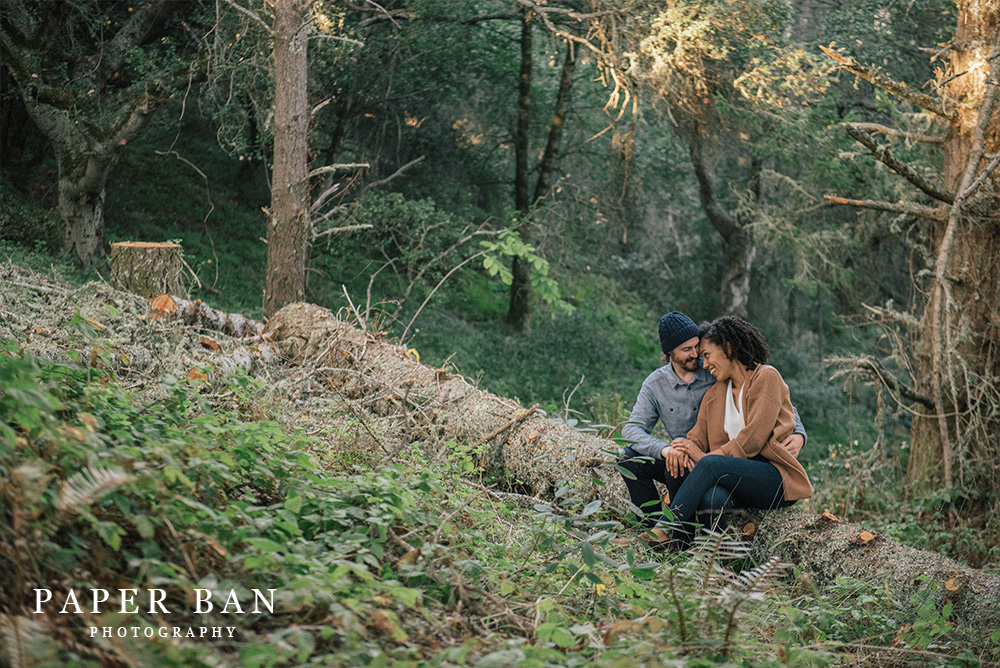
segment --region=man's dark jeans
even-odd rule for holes
[[[632,503],[643,510],[642,525],[650,529],[663,517],[659,496],[653,481],[659,481],[667,487],[670,495],[670,510],[673,516],[672,537],[683,543],[689,542],[696,516],[700,523],[716,528],[725,528],[725,512],[736,508],[753,508],[768,509],[782,507],[795,503],[784,500],[782,479],[777,469],[767,461],[706,454],[692,470],[675,479],[667,473],[664,459],[644,457],[627,447],[624,458],[618,464],[635,475],[635,480],[623,475]]]

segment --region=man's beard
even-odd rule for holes
[[[681,368],[686,371],[692,372],[697,371],[700,367],[699,357],[693,357],[695,358],[686,361],[682,361],[675,358],[673,360],[677,366]]]

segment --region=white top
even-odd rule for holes
[[[740,388],[738,399],[738,405],[733,401],[732,384],[730,379],[727,388],[724,426],[727,434],[730,439],[734,439],[745,426],[745,422],[743,414],[743,391],[745,384]]]

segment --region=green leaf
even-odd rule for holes
[[[284,508],[297,516],[302,509],[303,503],[303,497],[300,495],[287,499],[284,503]]]
[[[597,563],[597,558],[592,545],[588,542],[584,542],[581,547],[583,561],[587,566],[592,568]]]
[[[653,579],[655,576],[655,570],[647,568],[633,568],[629,571],[635,579],[646,580]]]

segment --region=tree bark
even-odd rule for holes
[[[308,127],[309,117],[307,90],[308,69],[306,20],[308,3],[301,0],[275,0],[273,59],[275,76],[274,126],[274,158],[270,212],[267,226],[268,256],[264,316],[270,316],[284,305],[302,300],[305,295],[305,280],[309,249]]]
[[[272,339],[292,363],[321,371],[328,392],[353,400],[381,416],[406,421],[409,439],[432,444],[450,440],[471,444],[488,443],[487,472],[510,482],[513,491],[550,499],[557,488],[569,483],[581,499],[601,498],[605,508],[624,515],[628,511],[627,492],[609,455],[617,451],[616,442],[551,422],[541,411],[527,411],[515,402],[476,389],[462,378],[419,363],[408,356],[405,348],[339,320],[328,310],[307,304],[290,304],[270,319],[263,337]],[[995,626],[995,606],[1000,594],[1000,576],[969,568],[936,554],[908,547],[878,535],[861,535],[861,528],[826,514],[792,509],[747,515],[755,523],[754,552],[765,559],[774,555],[801,567],[804,574],[819,586],[835,584],[837,577],[851,577],[865,583],[889,583],[894,598],[913,601],[912,595],[927,595],[940,606],[946,601],[955,605],[951,620],[974,632],[990,632]]]
[[[183,264],[180,245],[174,243],[118,242],[111,247],[111,271],[110,282],[113,287],[149,298],[164,294],[186,297],[183,278]]]
[[[934,228],[935,278],[924,314],[921,342],[917,352],[917,390],[934,398],[937,410],[920,414],[913,422],[908,478],[919,485],[959,484],[995,491],[1000,490],[1000,410],[1000,387],[990,380],[1000,377],[1000,262],[1000,171],[993,170],[970,195],[969,188],[985,173],[990,155],[1000,150],[1000,102],[997,98],[997,80],[1000,76],[1000,6],[966,0],[958,1],[958,23],[950,54],[950,71],[956,75],[944,88],[943,97],[951,102],[955,110],[944,147],[943,190],[957,194],[947,219],[936,222]]]

